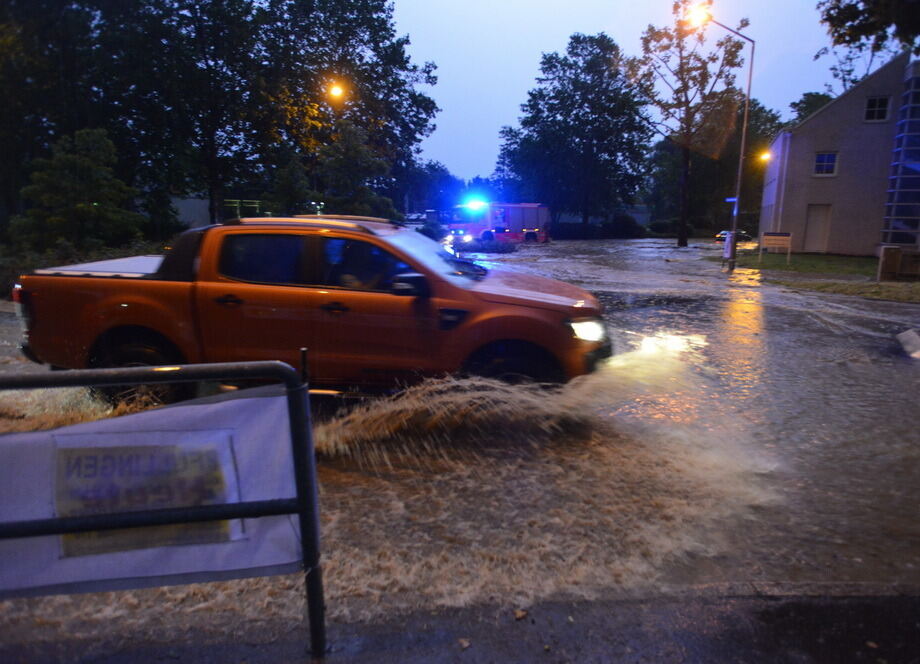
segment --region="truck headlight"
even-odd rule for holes
[[[606,336],[606,330],[602,320],[595,318],[586,318],[567,321],[567,324],[576,338],[586,341],[590,341],[594,342],[603,340]]]

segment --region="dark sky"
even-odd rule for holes
[[[541,53],[564,50],[570,34],[607,32],[629,56],[640,54],[640,35],[650,23],[660,27],[671,22],[671,0],[578,0],[395,0],[396,30],[411,37],[410,53],[416,62],[433,61],[438,65],[439,83],[428,91],[443,109],[436,118],[437,130],[423,143],[424,157],[442,162],[456,175],[467,178],[492,174],[499,147],[498,130],[504,125],[515,124],[528,90],[533,87]],[[756,41],[752,95],[788,119],[790,103],[809,91],[823,91],[825,83],[834,82],[829,74],[830,56],[813,62],[814,53],[830,43],[815,8],[816,0],[717,0],[712,9],[715,19],[734,28],[742,17],[750,18],[751,25],[743,32]],[[744,70],[738,72],[739,85],[746,82],[749,47],[746,42]],[[707,29],[714,40],[726,33],[712,24]]]

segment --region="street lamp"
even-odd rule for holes
[[[346,103],[349,96],[349,92],[345,85],[335,80],[331,80],[326,88],[326,101],[332,113],[333,125],[337,125]]]
[[[749,37],[719,22],[712,17],[709,3],[701,3],[690,9],[685,15],[685,19],[692,27],[701,28],[708,23],[713,23],[751,43],[751,53],[745,98],[743,119],[735,195],[733,203],[731,247],[728,262],[728,271],[731,272],[735,269],[737,250],[737,227],[744,158],[751,92],[751,88],[755,47],[755,41]]]

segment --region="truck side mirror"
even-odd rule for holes
[[[418,273],[405,273],[394,276],[391,285],[391,293],[395,295],[404,296],[411,296],[428,297],[430,294],[430,288],[425,276]]]

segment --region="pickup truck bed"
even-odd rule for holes
[[[134,278],[147,278],[156,273],[163,261],[163,255],[142,255],[137,256],[64,266],[36,269],[33,274],[40,275],[109,277]]]

